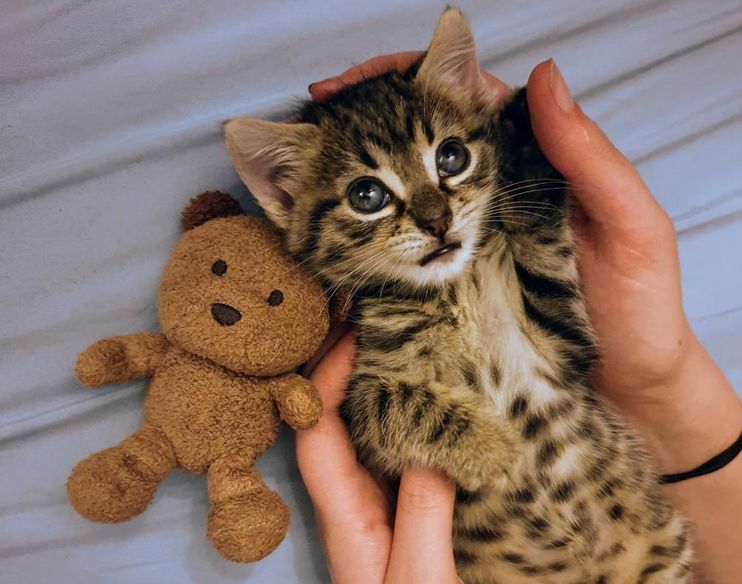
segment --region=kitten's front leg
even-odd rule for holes
[[[476,491],[486,484],[505,479],[514,462],[517,441],[496,418],[486,415],[480,396],[466,388],[451,388],[435,382],[411,383],[404,380],[358,374],[351,381],[346,399],[341,406],[341,412],[349,426],[352,438],[362,455],[367,455],[384,471],[398,476],[406,464],[417,464],[434,467],[445,472],[467,491]]]

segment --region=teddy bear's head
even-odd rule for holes
[[[301,270],[282,249],[280,236],[266,220],[246,216],[232,196],[211,192],[195,197],[183,213],[184,234],[178,242],[165,269],[158,295],[158,309],[162,331],[171,343],[193,354],[204,357],[230,370],[248,375],[267,376],[288,372],[307,360],[318,348],[329,328],[328,310],[320,285]]]

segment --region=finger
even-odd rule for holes
[[[324,491],[322,486],[328,476],[336,476],[353,475],[360,470],[354,449],[348,437],[346,429],[338,414],[338,408],[343,398],[350,375],[355,354],[355,342],[354,335],[349,333],[340,339],[315,367],[310,379],[320,394],[323,406],[323,413],[316,426],[296,433],[296,447],[297,459],[302,476],[311,495],[321,496]]]
[[[455,484],[447,477],[435,470],[423,468],[407,468],[403,471],[399,490],[392,547],[386,581],[387,584],[410,583],[453,584],[458,583],[452,549],[452,522],[455,494]]]
[[[355,354],[355,335],[351,332],[341,337],[318,363],[310,377],[323,398],[323,415],[314,427],[296,433],[296,448],[297,460],[302,477],[313,504],[320,534],[333,581],[344,582],[382,582],[391,543],[391,524],[389,503],[385,494],[367,470],[358,463],[355,450],[337,410],[345,392]]]
[[[345,394],[346,388],[352,372],[356,349],[356,329],[351,329],[341,336],[315,366],[309,378],[318,389],[322,398],[325,411],[336,414],[339,406]]]
[[[596,124],[586,116],[575,102],[557,66],[551,59],[538,65],[528,79],[527,94],[532,126],[539,145],[550,162],[572,185],[573,192],[590,220],[597,222],[602,228],[636,232],[647,231],[664,214],[629,161],[616,149]]]
[[[384,73],[392,71],[404,72],[424,54],[420,51],[406,51],[375,57],[348,69],[339,75],[335,76],[310,84],[308,91],[314,101],[323,101],[333,96],[344,88],[370,78],[376,77]]]
[[[356,499],[353,492],[357,487],[375,484],[369,473],[358,463],[355,450],[349,438],[344,424],[338,414],[338,407],[344,396],[346,387],[351,374],[355,350],[355,337],[352,332],[342,337],[318,364],[310,378],[320,394],[323,402],[323,413],[316,426],[296,433],[296,448],[297,460],[302,477],[315,505],[325,508],[337,494],[339,489],[347,489],[350,493],[351,500],[345,499],[350,504]],[[333,489],[328,489],[326,485],[332,485]]]
[[[338,342],[342,338],[351,331],[352,325],[347,322],[335,322],[332,325],[326,337],[316,352],[304,366],[301,373],[306,377],[310,377],[315,368],[324,357]]]
[[[405,72],[425,54],[421,51],[408,51],[375,57],[359,65],[349,68],[340,75],[331,77],[321,81],[310,84],[308,91],[314,101],[323,101],[333,96],[346,87],[390,71]],[[511,91],[508,85],[486,71],[482,71],[482,76],[488,89],[489,94],[497,101],[501,101]]]
[[[355,480],[363,475],[362,468],[357,461],[356,454],[345,427],[337,412],[350,376],[355,352],[354,335],[348,334],[341,338],[317,365],[310,379],[320,393],[323,405],[323,413],[316,426],[296,433],[296,448],[297,460],[302,477],[313,500],[321,502],[328,493],[326,486],[333,478],[337,480]]]

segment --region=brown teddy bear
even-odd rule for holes
[[[151,376],[144,407],[144,425],[120,444],[92,455],[77,464],[66,485],[70,502],[82,516],[97,522],[122,522],[142,512],[154,495],[158,484],[175,467],[207,476],[210,505],[206,533],[221,554],[232,561],[249,562],[264,558],[283,540],[289,523],[289,511],[278,495],[266,487],[254,465],[257,458],[278,438],[280,418],[296,429],[307,429],[317,421],[322,410],[319,395],[309,381],[291,371],[314,354],[328,332],[329,318],[322,289],[283,252],[279,236],[265,220],[246,216],[232,197],[219,193],[205,193],[193,199],[183,213],[184,232],[164,270],[157,302],[162,333],[140,333],[101,340],[88,347],[78,358],[76,374],[82,384],[93,387]]]

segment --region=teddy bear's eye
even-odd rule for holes
[[[268,301],[269,305],[273,306],[277,306],[281,304],[284,300],[284,294],[279,290],[274,290],[269,294]]]
[[[226,262],[222,260],[218,260],[212,264],[211,270],[215,275],[219,276],[223,276],[226,272],[228,267]]]

